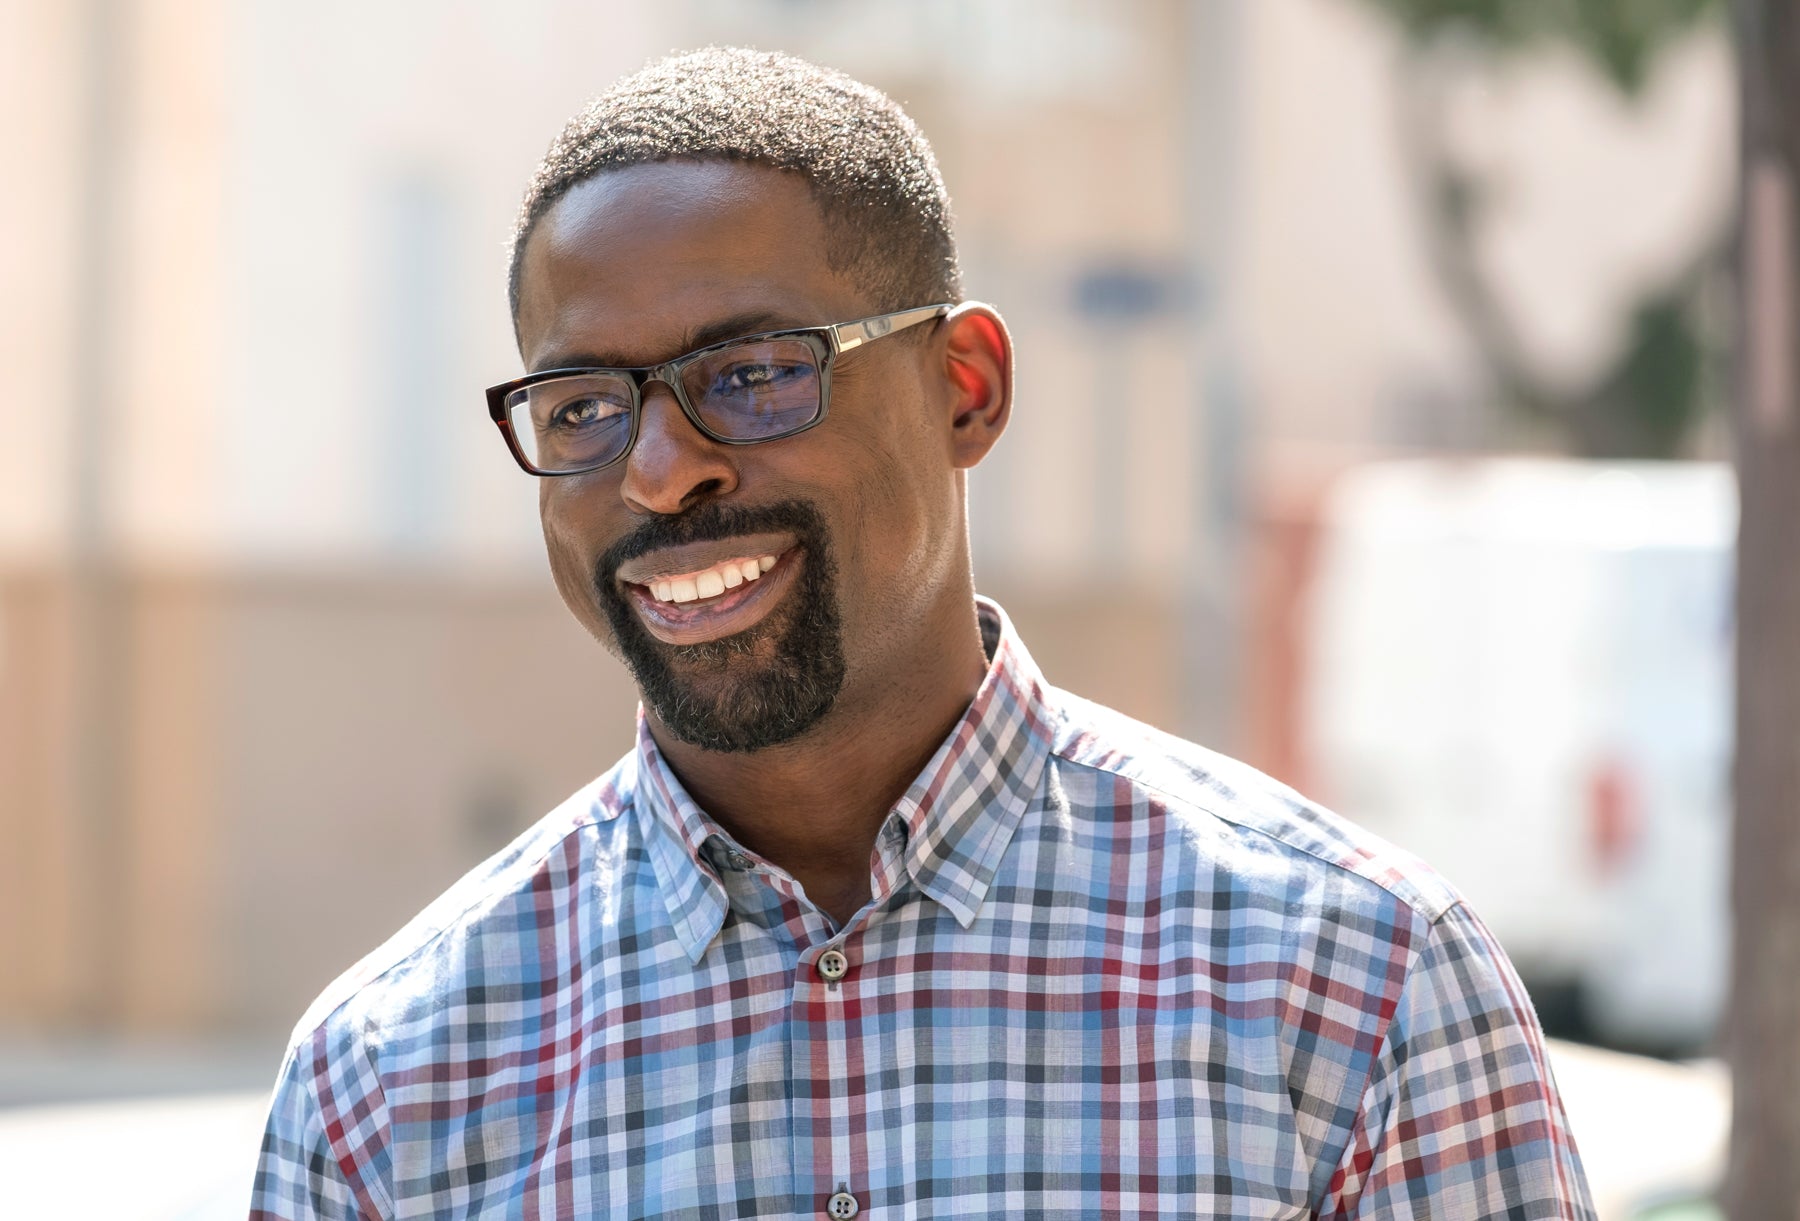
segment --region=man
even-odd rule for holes
[[[575,617],[628,664],[644,697],[635,749],[327,991],[300,1024],[273,1105],[255,1192],[254,1216],[850,1216],[1585,1217],[1592,1213],[1531,1009],[1502,953],[1452,890],[1425,868],[1247,769],[1047,686],[999,608],[974,596],[963,477],[995,444],[1012,410],[1012,349],[999,316],[961,298],[944,190],[925,140],[891,101],[863,85],[785,57],[717,49],[661,62],[618,84],[569,125],[532,182],[517,230],[511,292],[525,376],[488,393],[515,459],[534,475],[555,582]]]

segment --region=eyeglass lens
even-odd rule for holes
[[[699,354],[681,364],[681,389],[706,428],[721,438],[742,441],[771,440],[796,432],[815,421],[821,408],[820,374],[814,349],[803,340],[777,338],[732,344]],[[549,379],[513,391],[505,401],[514,434],[533,467],[549,472],[591,469],[616,460],[624,451],[631,437],[630,412],[634,388],[629,376],[597,372]]]
[[[720,435],[735,440],[756,440],[778,437],[813,422],[820,408],[820,376],[813,348],[800,339],[770,339],[736,344],[702,354],[682,369],[681,379],[688,398],[707,427]]]
[[[552,472],[589,469],[616,459],[625,449],[630,439],[633,386],[628,377],[608,374],[590,375],[585,374],[549,379],[513,391],[506,400],[513,433],[531,465]]]

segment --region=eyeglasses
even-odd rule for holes
[[[652,367],[612,369],[559,369],[540,372],[487,389],[489,411],[521,468],[540,477],[592,472],[624,459],[637,439],[645,385],[655,380],[669,387],[685,416],[701,434],[722,445],[746,445],[786,438],[813,428],[827,418],[831,365],[841,353],[947,314],[954,307],[942,304],[883,314],[840,324],[769,332],[716,343]]]

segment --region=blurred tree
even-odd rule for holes
[[[1723,8],[1722,0],[1360,0],[1399,23],[1407,50],[1402,80],[1402,137],[1424,199],[1427,250],[1454,311],[1477,346],[1506,405],[1563,431],[1573,451],[1591,457],[1675,457],[1706,405],[1708,355],[1720,344],[1705,307],[1727,260],[1724,236],[1704,244],[1678,273],[1636,303],[1624,344],[1611,366],[1582,388],[1559,387],[1532,364],[1515,324],[1484,270],[1476,249],[1486,201],[1495,193],[1492,185],[1457,160],[1446,129],[1445,89],[1460,73],[1554,45],[1573,47],[1627,98],[1639,97],[1663,51]]]
[[[1739,543],[1736,804],[1733,857],[1733,978],[1727,1043],[1734,1088],[1732,1154],[1724,1192],[1728,1215],[1738,1221],[1800,1214],[1800,408],[1796,402],[1796,354],[1800,349],[1796,180],[1800,173],[1800,0],[1740,0],[1736,7],[1743,90],[1743,185],[1737,280],[1743,320],[1737,354],[1737,455],[1742,511]]]

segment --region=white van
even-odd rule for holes
[[[1679,1051],[1703,1046],[1718,1017],[1726,975],[1733,564],[1737,503],[1733,474],[1724,465],[1489,459],[1387,462],[1344,475],[1328,499],[1306,620],[1302,738],[1314,790],[1339,811],[1432,862],[1467,894],[1539,997],[1574,994],[1597,1034],[1624,1045]]]

